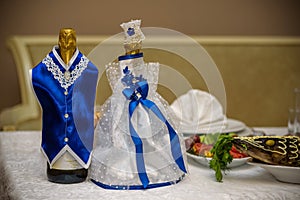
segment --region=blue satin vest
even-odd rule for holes
[[[54,47],[44,60],[32,69],[32,85],[43,111],[42,118],[42,142],[41,147],[51,167],[61,155],[67,151],[86,169],[89,165],[93,146],[94,130],[94,105],[98,74],[97,67],[90,62],[82,53],[77,50],[70,62],[71,64],[66,75],[66,69],[62,66],[57,47]]]

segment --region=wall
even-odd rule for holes
[[[196,35],[228,35],[233,36],[237,35],[242,36],[300,36],[300,28],[299,24],[300,14],[299,10],[300,6],[299,1],[289,1],[255,0],[250,1],[238,0],[216,1],[192,0],[182,1],[178,0],[152,1],[139,0],[123,1],[109,0],[111,1],[87,0],[28,0],[24,1],[14,0],[2,0],[0,3],[0,11],[1,15],[0,22],[0,52],[1,56],[0,63],[0,67],[1,71],[0,76],[0,91],[1,95],[0,104],[0,110],[6,107],[12,106],[20,102],[20,94],[15,65],[12,57],[5,45],[5,41],[9,35],[28,34],[57,34],[60,28],[65,27],[72,27],[77,30],[77,34],[112,35],[121,32],[120,23],[133,19],[139,18],[143,20],[143,27],[161,27],[168,28],[179,31],[185,34]]]

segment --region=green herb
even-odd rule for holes
[[[232,162],[232,158],[233,159],[229,152],[231,151],[232,145],[233,137],[228,135],[220,135],[220,136],[217,141],[213,147],[211,151],[212,154],[213,152],[213,156],[209,164],[210,168],[214,170],[216,179],[218,182],[222,182],[223,174],[222,176],[222,171],[224,171],[228,169],[227,165]]]

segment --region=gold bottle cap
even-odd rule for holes
[[[65,63],[66,64],[68,64],[77,48],[76,43],[76,33],[74,29],[70,28],[62,28],[59,33],[59,38],[58,45],[60,50],[60,54],[62,59]]]

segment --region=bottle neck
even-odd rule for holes
[[[140,49],[135,49],[137,50],[133,50],[125,53],[127,54],[125,55],[133,55],[141,53]]]
[[[60,51],[61,57],[65,64],[68,65],[69,63],[69,62],[73,56],[75,52],[76,48],[75,46],[74,48],[65,50],[61,48],[60,47]]]
[[[134,71],[134,69],[140,66],[144,65],[143,53],[138,53],[140,54],[127,55],[121,56],[118,58],[120,67],[121,70],[125,69],[127,66],[130,71]]]

